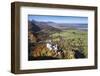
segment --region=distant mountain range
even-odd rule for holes
[[[48,22],[43,22],[32,20],[33,21],[28,21],[28,27],[30,31],[37,32],[41,31],[44,32],[57,32],[68,29],[74,29],[85,30],[86,31],[88,27],[88,24],[80,23],[62,23]]]
[[[33,21],[28,21],[28,29],[29,31],[38,32],[45,32],[43,33],[50,32],[57,32],[61,31],[61,30],[52,26],[51,26],[46,22],[39,22],[32,20]]]

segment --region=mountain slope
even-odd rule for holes
[[[52,26],[51,26],[46,22],[40,22],[33,20],[32,21],[28,21],[29,31],[40,32],[45,32],[43,33],[48,32],[48,33],[51,32],[57,32],[61,31],[61,30]]]

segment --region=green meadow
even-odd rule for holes
[[[88,53],[88,48],[87,41],[88,43],[87,39],[88,41],[88,36],[87,31],[83,31],[74,29],[70,29],[66,30],[63,30],[65,31],[55,33],[51,35],[52,40],[53,42],[58,44],[64,51],[72,51],[72,49],[77,50],[83,54],[84,54],[85,57],[87,57]]]

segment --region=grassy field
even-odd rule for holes
[[[87,31],[73,30],[75,29],[71,30],[72,29],[68,30],[65,30],[61,32],[52,34],[51,36],[53,40],[53,42],[57,42],[55,43],[59,42],[57,43],[66,51],[74,49],[76,49],[83,53],[85,56],[86,58],[88,54],[88,50],[87,39],[87,34],[88,36]],[[78,49],[83,49],[81,51]]]

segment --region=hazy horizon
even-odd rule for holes
[[[73,24],[71,23],[82,24],[88,24],[88,17],[84,17],[74,16],[56,16],[42,15],[28,15],[28,20],[31,21],[33,20],[41,22],[49,22],[62,23],[68,23]]]

